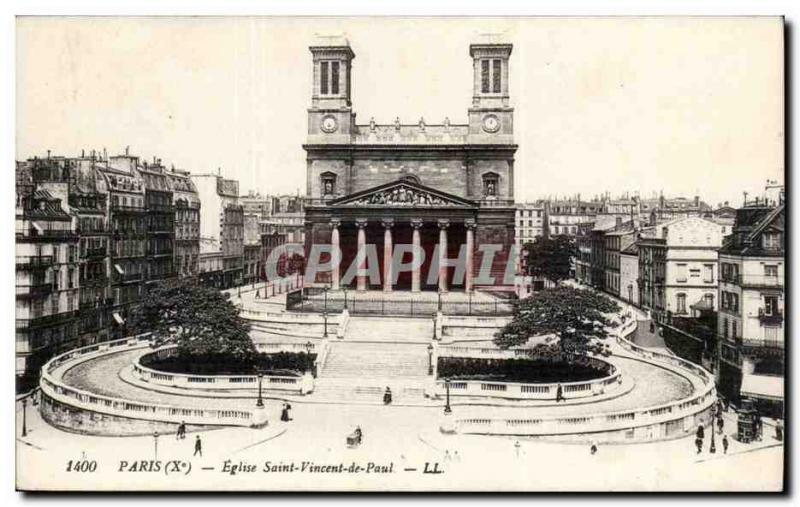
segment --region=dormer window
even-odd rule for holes
[[[763,247],[768,250],[779,250],[781,247],[782,238],[780,233],[774,232],[770,232],[768,233],[764,233],[762,237],[763,239]]]

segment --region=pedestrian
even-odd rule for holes
[[[260,290],[257,289],[256,291],[255,298],[256,299],[260,299]]]
[[[596,443],[593,442],[590,447],[590,453],[591,455],[595,455],[596,454],[598,449]]]
[[[727,437],[727,435],[723,435],[722,441],[723,451],[724,454],[727,454],[727,452],[729,444]]]
[[[201,458],[202,456],[202,444],[199,434],[196,438],[195,445],[195,450],[193,456],[200,455]]]
[[[445,462],[449,462],[451,460],[451,456],[450,455],[449,450],[445,450],[444,459]]]
[[[557,385],[556,394],[556,401],[557,403],[564,399],[563,396],[563,392],[561,384],[559,384]]]
[[[453,460],[456,462],[460,462],[461,460],[460,456],[457,450],[454,451]]]
[[[282,410],[281,417],[281,421],[286,422],[291,421],[290,413],[289,412],[291,409],[291,405],[285,402],[283,405]]]
[[[781,420],[777,420],[776,422],[775,429],[775,437],[778,441],[782,441],[783,439],[783,424]]]
[[[697,429],[696,436],[698,439],[703,440],[704,438],[704,428],[702,424],[700,424]]]
[[[702,452],[703,440],[703,439],[698,437],[695,439],[695,443],[697,450],[697,454],[699,454]]]
[[[724,426],[724,420],[721,414],[719,414],[717,418],[717,427],[719,432],[722,433]]]
[[[515,454],[518,459],[520,456],[520,449],[521,445],[519,441],[517,440],[514,445],[515,449]]]
[[[760,414],[757,413],[755,416],[755,431],[757,440],[761,441],[762,437],[762,422]]]

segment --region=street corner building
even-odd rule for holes
[[[376,246],[381,282],[358,275],[353,283],[357,289],[408,290],[513,290],[504,277],[511,262],[515,231],[514,168],[513,108],[509,104],[509,60],[513,45],[492,41],[471,44],[467,50],[473,65],[473,99],[467,110],[467,123],[451,123],[448,118],[429,123],[423,118],[414,123],[403,123],[399,117],[387,124],[357,122],[351,99],[351,72],[355,54],[346,38],[326,38],[310,47],[313,65],[313,85],[311,106],[308,110],[308,137],[303,147],[307,154],[306,247],[307,259],[314,245],[330,245],[331,269],[309,282],[328,283],[337,290],[346,271],[366,244]],[[400,262],[409,263],[415,250],[425,252],[421,267],[392,274],[393,245],[413,245]],[[441,261],[458,258],[464,248],[466,277],[454,276],[455,268]]]

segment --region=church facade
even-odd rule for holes
[[[509,104],[509,60],[513,45],[496,43],[471,44],[469,50],[474,70],[472,105],[468,106],[466,124],[451,123],[447,118],[436,124],[421,119],[413,124],[401,123],[400,118],[389,124],[357,123],[351,100],[351,70],[355,55],[346,39],[331,39],[310,48],[313,62],[313,86],[311,106],[308,110],[308,137],[303,147],[307,154],[306,221],[306,256],[313,263],[314,245],[330,245],[330,255],[321,261],[332,262],[333,268],[317,275],[314,281],[338,290],[346,280],[345,274],[354,261],[363,267],[370,260],[357,254],[371,244],[376,248],[379,278],[358,276],[348,285],[359,290],[441,290],[508,289],[508,263],[513,263],[514,227],[514,168],[513,109]],[[400,253],[394,260],[411,264],[411,269],[399,270],[392,261],[400,245],[411,245],[411,250]],[[461,253],[466,275],[459,276],[455,266],[447,267],[445,259],[457,259]]]

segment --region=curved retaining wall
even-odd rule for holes
[[[446,425],[461,433],[532,436],[558,440],[612,442],[650,441],[683,437],[693,432],[699,422],[708,422],[710,409],[716,400],[714,377],[702,368],[679,358],[638,347],[627,339],[636,329],[636,321],[632,320],[615,329],[616,341],[625,349],[647,360],[663,362],[680,369],[687,370],[700,379],[701,387],[689,397],[665,404],[640,409],[573,417],[528,418],[510,419],[481,419],[475,418],[457,419]]]
[[[153,352],[140,355],[133,363],[133,375],[147,383],[163,386],[197,390],[238,390],[245,389],[252,390],[258,388],[258,375],[197,375],[166,372],[143,366],[140,361],[147,356],[154,356],[161,358],[173,356],[176,349],[176,346],[167,346]],[[301,376],[262,376],[262,388],[266,390],[273,390],[287,391],[302,394],[306,394],[312,391],[314,384],[313,376],[308,373]],[[273,345],[284,345],[286,348],[270,347],[275,352],[282,350],[292,350],[296,347],[302,347],[302,352],[306,351],[305,346],[298,344],[269,344]]]
[[[558,386],[562,386],[562,397],[566,399],[585,398],[604,394],[621,386],[622,382],[621,374],[615,366],[597,358],[590,358],[592,362],[602,363],[603,367],[610,368],[611,374],[604,377],[587,381],[554,383],[525,383],[470,380],[455,380],[450,382],[450,396],[479,396],[495,398],[535,400],[555,400]],[[527,352],[520,350],[472,349],[465,347],[439,347],[439,357],[473,357],[499,359],[528,358]],[[445,382],[437,380],[435,394],[442,396],[446,394]]]
[[[68,386],[53,375],[53,371],[60,366],[71,367],[87,360],[124,351],[149,347],[149,341],[146,336],[137,336],[75,349],[55,357],[43,366],[40,382],[43,403],[40,404],[42,416],[55,425],[65,427],[71,422],[91,420],[97,414],[99,420],[127,420],[133,428],[149,429],[153,427],[152,423],[162,423],[168,426],[183,422],[197,426],[236,426],[257,427],[266,424],[266,410],[238,410],[208,409],[155,404],[100,395]],[[58,413],[65,411],[72,412],[84,412],[82,417],[60,417]],[[87,431],[84,428],[66,427],[71,429]],[[136,425],[137,421],[148,423]]]

